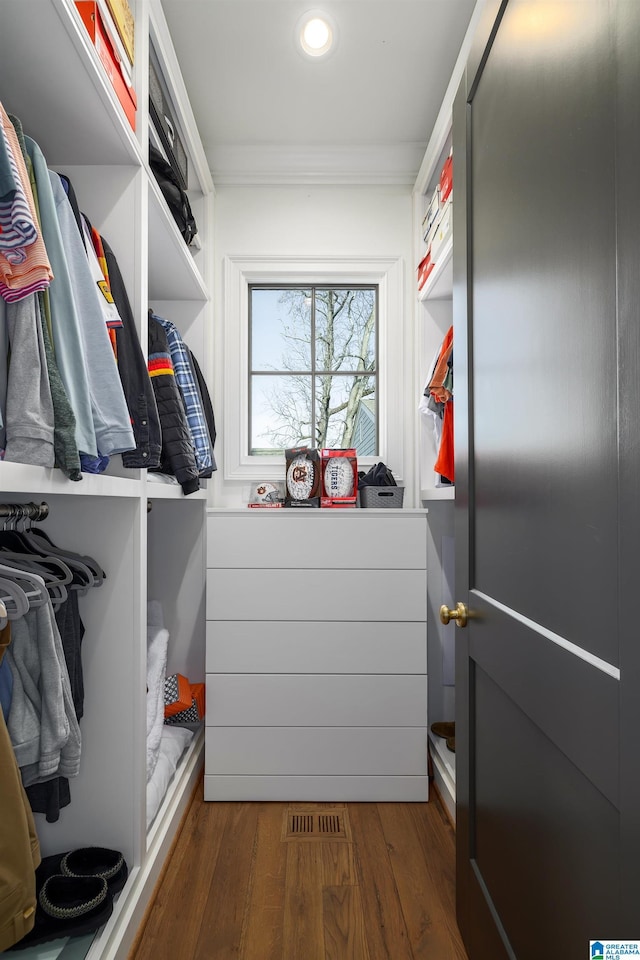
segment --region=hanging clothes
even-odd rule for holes
[[[198,470],[195,453],[186,417],[183,401],[175,377],[174,369],[166,333],[161,323],[150,313],[148,329],[148,361],[149,373],[155,394],[162,435],[161,472],[175,476],[186,495],[196,492],[200,487]]]
[[[11,354],[11,361],[8,368],[5,414],[7,426],[4,460],[53,468],[55,462],[54,439],[55,428],[53,403],[48,372],[42,325],[36,295],[32,294],[26,298],[6,304],[6,322]]]
[[[182,399],[193,446],[195,451],[196,461],[199,477],[209,477],[212,473],[212,456],[208,428],[189,352],[174,324],[167,319],[150,312],[150,316],[164,329],[166,335],[176,380]]]
[[[24,259],[18,263],[11,263],[5,252],[0,247],[0,294],[7,302],[11,302],[48,287],[54,275],[41,232],[37,228],[35,239],[26,247]],[[28,175],[13,125],[1,102],[0,105],[0,119],[1,135],[5,155],[11,154],[13,163],[8,172],[5,166],[3,181],[5,190],[10,194],[12,187],[16,192],[19,188],[26,199],[29,212],[30,222],[35,225],[37,221],[30,188]]]
[[[26,187],[22,181],[18,167],[18,161],[11,148],[4,127],[4,123],[0,123],[0,250],[10,264],[22,264],[27,258],[26,248],[34,243],[38,236],[38,227],[27,198]]]
[[[111,292],[123,325],[115,331],[118,361],[118,370],[128,407],[135,440],[135,448],[122,454],[123,466],[130,468],[157,469],[160,465],[162,441],[159,416],[153,387],[136,328],[133,313],[119,266],[113,250],[105,238],[101,237]]]
[[[25,786],[56,776],[75,777],[79,773],[81,750],[81,736],[73,705],[68,673],[60,636],[51,604],[42,604],[12,623],[12,646],[7,655],[13,672],[13,692],[8,724],[8,729]]]
[[[85,249],[78,231],[72,209],[58,174],[50,170],[49,175],[58,217],[62,242],[71,279],[73,297],[78,312],[81,343],[87,371],[94,431],[99,456],[110,456],[134,448],[135,444],[125,400],[105,322],[101,295],[93,277]]]
[[[8,949],[30,932],[34,925],[36,908],[35,871],[41,860],[40,849],[32,812],[24,790],[20,774],[2,711],[0,711],[0,782],[2,786],[2,816],[0,820],[0,847],[2,854],[0,861],[0,952]],[[0,666],[11,639],[10,623],[0,631]]]
[[[81,647],[85,630],[79,613],[78,596],[104,580],[104,572],[93,559],[57,547],[42,529],[0,530],[0,597],[7,589],[15,607],[11,608],[13,643],[6,659],[11,669],[13,687],[7,725],[32,810],[45,813],[50,823],[58,819],[60,808],[70,802],[68,778],[78,774],[81,751],[79,721],[83,714],[84,694]],[[11,505],[8,515],[33,516],[34,505]],[[27,599],[26,609],[20,604],[20,588],[35,586],[36,592],[23,594]],[[36,573],[39,569],[48,577],[46,584]]]
[[[432,375],[427,387],[430,397],[443,410],[442,421],[442,431],[438,453],[434,467],[434,471],[450,483],[455,483],[454,454],[453,416],[453,326],[451,326],[444,337]]]
[[[44,347],[54,415],[54,465],[60,469],[69,480],[76,481],[81,480],[80,459],[75,437],[76,427],[75,417],[60,375],[52,344],[50,305],[48,289],[35,294],[37,310],[42,330]],[[40,230],[41,226],[37,190],[33,166],[27,153],[21,124],[18,118],[10,115],[28,172],[34,205]],[[6,354],[0,358],[0,362],[6,358]],[[0,299],[0,309],[4,302]]]
[[[217,465],[215,460],[214,451],[215,442],[217,433],[216,428],[214,412],[207,385],[197,360],[193,352],[189,351],[190,357],[200,394],[200,398],[204,412],[209,434],[212,462],[212,472],[217,470]]]
[[[442,405],[437,403],[431,396],[429,389],[429,384],[432,378],[440,353],[442,344],[440,345],[435,353],[429,366],[429,372],[426,378],[422,394],[419,401],[418,410],[430,423],[433,429],[434,444],[436,449],[439,449],[442,433],[442,424],[443,412]]]
[[[4,311],[8,344],[11,354],[20,358],[20,363],[8,364],[3,399],[3,421],[5,425],[4,460],[29,463],[50,468],[54,466],[54,415],[41,322],[35,294],[29,294],[18,299],[10,299]],[[19,195],[18,210],[29,213],[28,229],[21,220],[21,230],[17,230],[12,218],[17,208],[5,205],[5,217],[2,216],[2,201],[0,201],[0,250],[13,265],[22,264],[27,260],[27,250],[35,244],[39,236],[38,223],[30,187],[29,177],[17,134],[7,114],[0,110],[1,136],[8,154],[18,193],[14,193],[14,201]],[[22,246],[16,238],[21,231],[23,237]],[[29,243],[25,248],[24,235],[29,235]],[[26,197],[27,192],[31,201],[27,206]],[[18,162],[23,183],[18,173]]]
[[[87,364],[83,350],[80,323],[73,294],[73,289],[61,234],[56,201],[54,197],[46,161],[38,145],[30,137],[25,137],[27,151],[32,162],[37,186],[43,236],[55,277],[49,288],[49,298],[51,314],[52,338],[58,368],[76,420],[75,441],[80,453],[97,456],[96,438],[92,413]]]

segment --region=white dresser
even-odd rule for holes
[[[427,761],[426,510],[208,510],[207,515],[207,590],[205,800],[363,801],[424,801],[428,799]]]

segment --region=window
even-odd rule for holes
[[[403,297],[403,262],[401,258],[363,257],[225,256],[222,290],[224,325],[220,371],[224,396],[218,480],[252,482],[282,478],[284,460],[283,451],[290,444],[316,446],[324,396],[334,411],[327,424],[327,446],[341,446],[344,429],[340,419],[346,412],[335,409],[348,400],[355,376],[368,379],[365,388],[374,390],[362,398],[351,445],[358,449],[358,467],[365,470],[380,459],[392,469],[397,480],[403,480],[406,450],[412,450],[412,397],[406,386],[413,372],[414,353],[408,345],[416,340],[406,325]],[[374,325],[368,350],[352,350],[353,356],[339,365],[322,360],[322,346],[318,346],[326,320],[320,313],[318,294],[327,297],[329,291],[342,299],[346,290],[362,300],[359,305],[364,314],[365,297],[375,295]],[[279,378],[277,396],[284,397],[283,381],[295,375],[305,376],[308,390],[305,416],[297,415],[297,422],[308,421],[307,429],[286,431],[284,418],[269,425],[259,419],[270,411],[265,395]],[[275,316],[288,323],[292,320],[278,301],[284,293],[290,298],[298,297],[297,307],[300,312],[306,294],[316,296],[313,340],[311,329],[311,311],[306,306],[306,339],[301,338],[297,348],[306,358],[299,368],[284,364],[283,324],[273,322]],[[359,369],[358,356],[364,356],[371,369]],[[311,422],[315,433],[313,442],[299,435],[312,433]],[[364,454],[375,443],[375,453]],[[234,497],[231,486],[224,491]]]
[[[283,285],[249,284],[249,400],[248,455],[253,456],[270,456],[296,445],[340,448],[355,447],[359,458],[378,454],[377,367],[378,287],[349,285]]]

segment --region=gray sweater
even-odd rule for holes
[[[61,640],[51,604],[48,602],[27,612],[23,617],[12,622],[12,643],[6,654],[13,673],[13,696],[7,725],[25,786],[57,776],[73,777],[79,773],[81,737],[72,698],[68,673]]]

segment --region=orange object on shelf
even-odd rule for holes
[[[190,684],[192,699],[197,707],[200,720],[205,717],[205,684],[203,683]]]
[[[191,707],[192,703],[192,697],[191,686],[187,678],[179,674],[173,674],[165,678],[164,693],[165,708],[164,713],[165,717],[171,717]]]
[[[441,171],[439,184],[440,192],[440,202],[442,206],[451,194],[453,186],[453,159],[450,155],[446,160]]]
[[[435,265],[431,258],[431,253],[429,250],[426,255],[420,263],[417,269],[417,277],[418,289],[421,290],[424,286]]]
[[[135,131],[136,123],[137,99],[134,89],[129,84],[125,78],[118,54],[114,49],[108,37],[108,33],[104,26],[96,0],[76,0],[76,6],[89,35],[94,45],[111,84],[124,111],[131,128]]]

